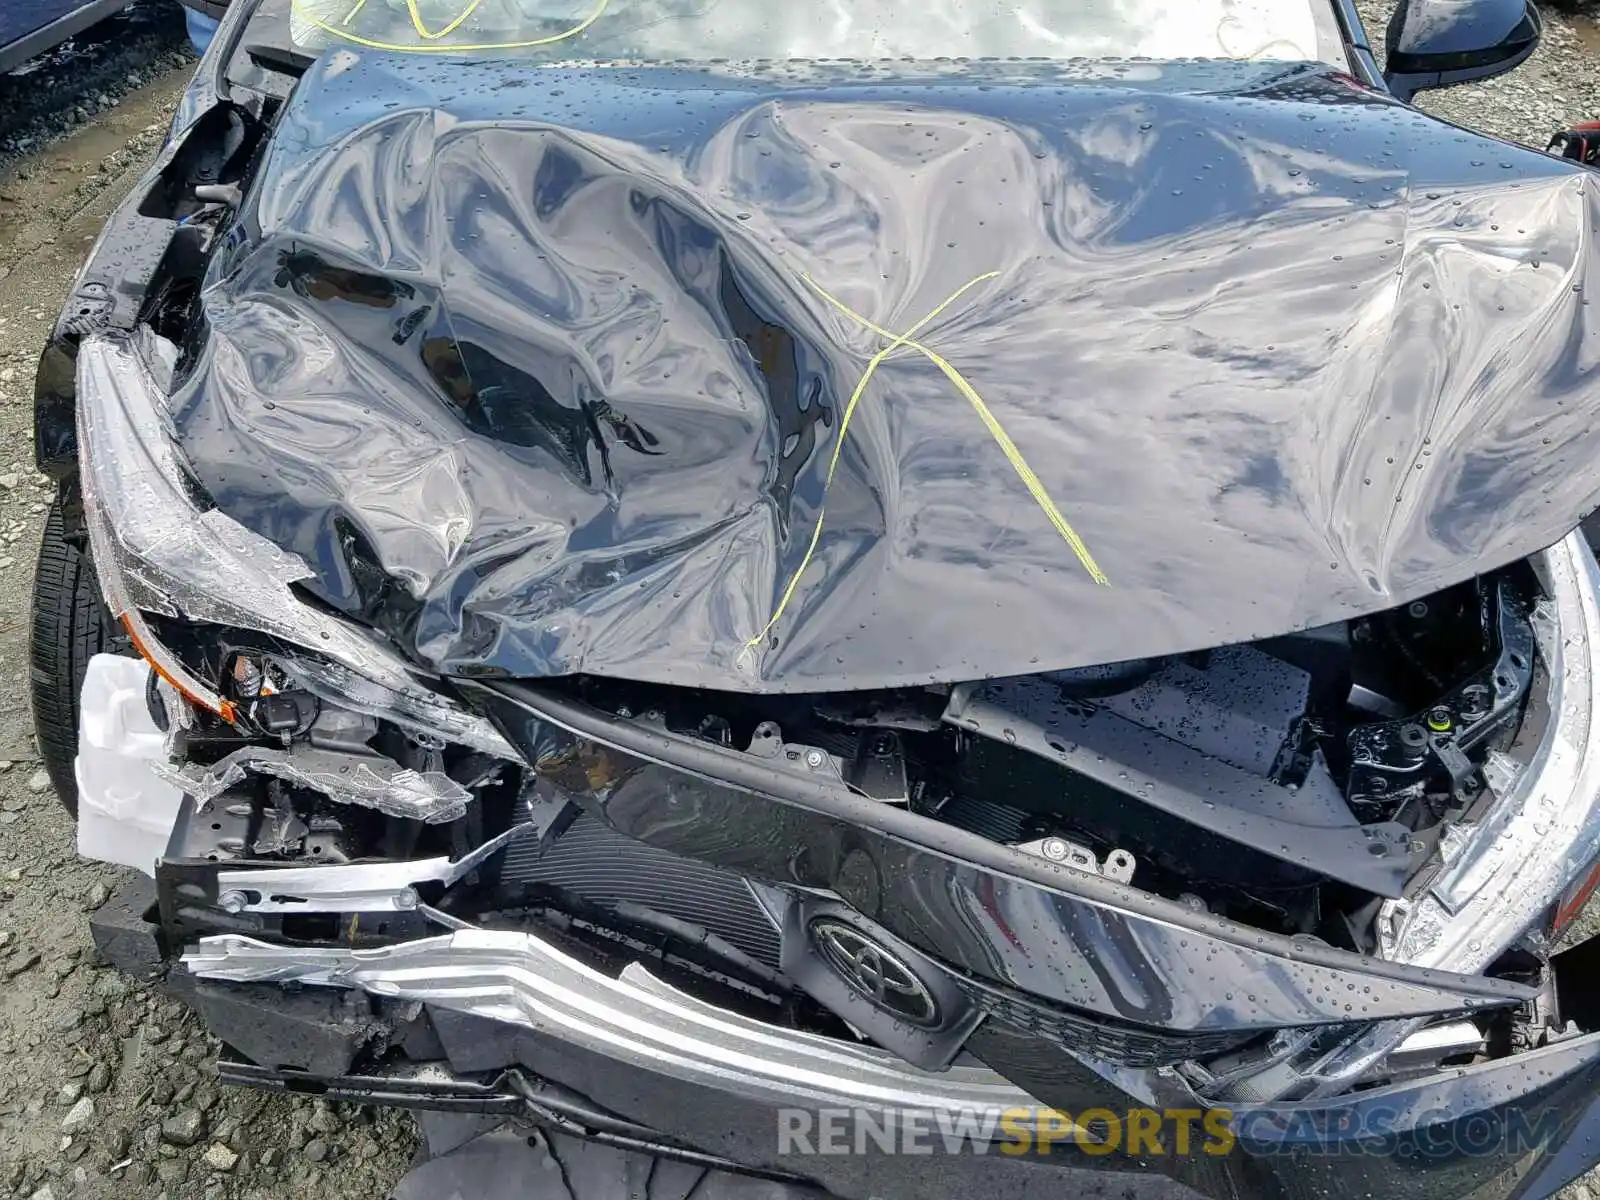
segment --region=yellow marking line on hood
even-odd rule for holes
[[[340,40],[371,49],[405,53],[464,53],[524,49],[554,44],[579,35],[596,22],[607,10],[610,0],[597,0],[594,8],[582,21],[566,31],[541,38],[513,42],[453,43],[438,41],[454,31],[480,7],[482,0],[470,0],[459,15],[439,31],[428,30],[422,21],[415,0],[406,0],[412,23],[420,37],[438,44],[398,43],[368,38],[342,27],[362,11],[366,0],[360,0],[337,26],[312,9],[310,0],[291,0],[292,11],[320,30]]]
[[[941,370],[973,408],[1035,500],[1096,584],[1109,586],[1109,580],[1096,562],[1088,548],[1060,511],[1009,435],[973,386],[948,361],[914,337],[973,287],[1000,276],[1000,271],[991,271],[969,280],[904,333],[894,334],[858,313],[818,285],[808,274],[801,278],[827,302],[877,336],[887,339],[889,343],[871,356],[846,406],[824,483],[824,504],[820,506],[809,544],[768,622],[745,646],[752,649],[764,641],[785,612],[816,549],[825,518],[825,500],[835,475],[849,423],[857,406],[879,365],[896,351],[905,348],[921,354]]]

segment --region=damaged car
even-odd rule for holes
[[[183,998],[226,1045],[225,1080],[536,1128],[566,1156],[597,1145],[738,1186],[855,1197],[1021,1195],[1045,1187],[1158,1196],[1546,1196],[1600,1159],[1600,946],[1574,930],[1600,875],[1600,569],[1582,523],[1600,504],[1600,175],[1581,161],[1502,143],[1418,112],[1415,92],[1510,70],[1538,43],[1538,13],[1522,0],[1410,0],[1389,25],[1384,69],[1347,0],[870,3],[786,12],[746,0],[234,1],[151,169],[106,225],[40,359],[36,459],[58,485],[37,573],[32,674],[40,748],[86,854],[139,871],[93,922],[103,955]],[[821,1133],[841,1111],[876,1123],[841,1154]],[[906,1152],[928,1115],[960,1132],[933,1155]]]

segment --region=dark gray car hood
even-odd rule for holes
[[[1390,606],[1531,553],[1568,532],[1600,497],[1600,308],[1592,305],[1600,175],[1442,124],[1322,69],[1270,63],[1074,69],[1015,64],[919,78],[671,69],[575,71],[338,51],[324,56],[298,87],[203,295],[207,328],[176,402],[176,421],[199,480],[223,510],[308,560],[320,598],[387,631],[416,661],[444,673],[538,676],[581,672],[754,691],[870,687],[1028,672],[1175,652],[1286,632]],[[958,291],[913,340],[881,353]]]

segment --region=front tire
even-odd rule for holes
[[[56,497],[48,512],[34,580],[30,648],[30,682],[35,731],[42,762],[61,804],[76,817],[78,800],[74,770],[79,716],[79,698],[88,662],[97,653],[130,653],[130,644],[104,604],[89,553],[67,537],[60,496]]]

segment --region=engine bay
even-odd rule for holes
[[[1399,897],[1453,828],[1493,795],[1485,780],[1515,772],[1518,740],[1533,714],[1535,580],[1522,565],[1373,616],[1250,645],[1025,677],[887,691],[763,697],[578,676],[544,685],[609,714],[733,751],[1046,859],[1273,933],[1308,936],[1364,954],[1377,950],[1374,920],[1383,899]],[[336,707],[297,685],[305,667],[221,640],[195,639],[240,714],[277,745],[243,744],[237,729],[203,722],[181,733],[187,764],[171,776],[203,806],[226,792],[229,829],[209,856],[320,862],[468,853],[520,820],[537,780],[503,759]]]
[[[570,684],[576,696],[603,709],[778,761],[796,771],[836,778],[855,792],[1050,859],[1275,932],[1310,935],[1364,953],[1376,948],[1371,926],[1379,896],[1397,896],[1447,831],[1484,797],[1484,767],[1509,769],[1534,674],[1533,579],[1509,570],[1370,617],[1263,642],[1171,657],[946,687],[805,697],[751,697],[586,679]]]

